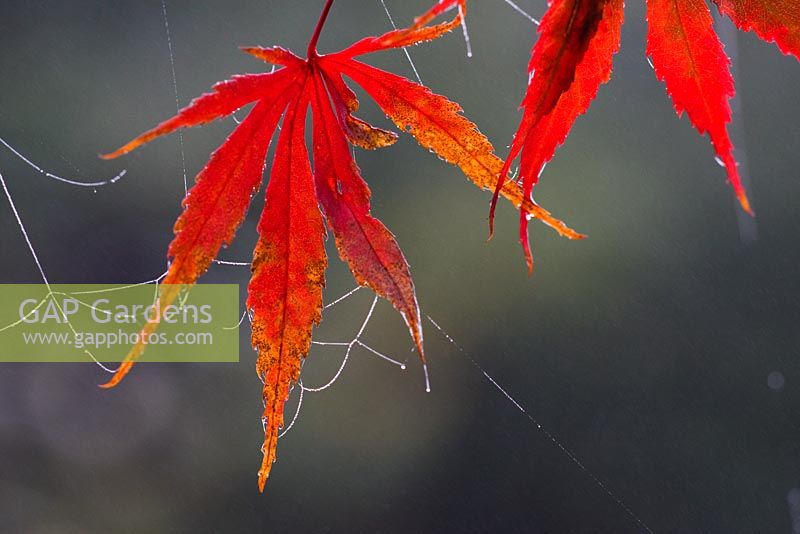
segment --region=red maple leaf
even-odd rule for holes
[[[370,192],[350,152],[348,143],[370,150],[391,145],[398,136],[355,118],[359,102],[342,77],[347,76],[363,88],[398,127],[414,136],[421,145],[461,168],[468,178],[484,189],[492,188],[503,165],[487,138],[464,116],[456,104],[418,84],[355,60],[359,55],[416,44],[438,38],[461,23],[466,0],[450,0],[436,4],[410,27],[363,39],[341,52],[324,56],[317,52],[317,42],[334,0],[327,0],[304,59],[282,48],[243,48],[256,57],[281,67],[273,73],[237,76],[214,86],[214,92],[199,97],[173,117],[104,158],[119,157],[156,138],[181,128],[200,125],[230,114],[245,105],[256,102],[248,116],[213,155],[184,200],[184,211],[175,224],[175,237],[167,252],[172,260],[158,297],[163,310],[177,297],[181,285],[192,285],[208,268],[223,245],[231,242],[260,183],[268,147],[280,120],[284,117],[266,192],[266,203],[258,225],[259,240],[254,251],[247,307],[252,315],[252,342],[258,353],[257,372],[263,383],[265,440],[258,482],[262,491],[274,461],[278,432],[283,424],[283,410],[291,385],[299,379],[301,361],[309,351],[313,326],[321,320],[322,294],[327,259],[324,249],[325,223],[333,233],[339,253],[348,264],[358,283],[368,286],[395,306],[406,322],[420,356],[424,360],[421,318],[409,267],[389,229],[370,215]],[[500,192],[529,215],[540,219],[564,236],[575,240],[582,237],[528,198],[516,183],[508,182]],[[132,348],[116,374],[104,387],[113,387],[121,381],[146,348],[143,342]],[[313,120],[313,170],[305,142],[306,117],[310,106]],[[455,6],[459,11],[453,20],[431,26],[433,20]],[[156,328],[157,322],[146,323],[141,339],[146,339]]]
[[[500,173],[490,211],[490,235],[492,228],[497,196],[504,186],[512,161],[521,160],[519,173],[525,198],[529,198],[543,168],[566,138],[577,117],[586,112],[601,85],[610,79],[613,56],[619,49],[624,6],[623,0],[550,0],[548,10],[542,20],[529,67],[530,81],[522,105],[524,112],[503,169]],[[659,80],[664,81],[678,115],[685,112],[700,134],[708,134],[719,159],[726,169],[729,181],[743,209],[752,214],[745,190],[741,182],[727,128],[732,116],[728,101],[734,94],[734,82],[729,69],[729,61],[713,28],[713,20],[704,0],[646,0],[648,25],[647,51]],[[800,3],[793,0],[713,0],[724,14],[730,17],[741,30],[753,30],[764,40],[776,43],[783,52],[800,58]],[[527,229],[528,217],[522,212],[520,219],[520,238],[529,270],[533,266]]]

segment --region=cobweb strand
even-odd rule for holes
[[[531,22],[535,25],[540,25],[540,21],[521,8],[520,6],[511,0],[502,0],[509,6],[522,16]]]
[[[632,510],[617,494],[592,471],[565,445],[552,433],[543,427],[532,413],[527,410],[504,388],[469,354],[429,315],[425,315],[428,320],[452,346],[470,362],[495,389],[511,403],[554,445],[575,465],[583,472],[634,521],[645,531],[652,534],[653,530],[636,514]]]
[[[14,202],[4,177],[0,173],[0,185],[5,195],[14,217],[35,263],[41,278],[47,289],[47,295],[45,299],[52,298],[54,294],[53,290],[39,258],[37,254],[18,210]],[[73,335],[76,335],[76,331],[57,299],[52,300],[61,316],[65,319],[65,323],[71,331]],[[100,368],[109,373],[114,373],[117,371],[108,367],[101,362],[88,350],[82,351],[93,360]]]
[[[15,156],[40,174],[48,178],[70,185],[80,187],[96,188],[106,186],[115,183],[121,179],[127,174],[127,170],[124,169],[110,179],[90,182],[66,178],[46,170],[32,161],[32,160],[24,155],[4,139],[0,136],[0,143],[10,151]]]
[[[168,47],[171,71],[173,90],[176,108],[176,112],[180,112],[180,100],[176,72],[174,53],[169,22],[167,8],[166,0],[162,0],[161,4],[166,37]],[[183,182],[185,196],[188,192],[188,180],[183,131],[180,129],[178,130]]]
[[[343,373],[351,357],[354,347],[360,347],[372,355],[398,367],[402,370],[406,370],[406,364],[375,349],[361,340],[374,314],[379,298],[376,294],[372,301],[364,319],[355,335],[351,340],[346,342],[330,341],[312,341],[312,346],[341,347],[345,349],[341,363],[332,377],[323,385],[315,387],[307,386],[300,380],[293,386],[292,391],[296,389],[299,393],[298,404],[291,422],[279,433],[279,439],[286,435],[295,424],[299,417],[305,393],[320,393],[332,387],[339,379]],[[324,309],[329,309],[355,295],[363,286],[358,286],[325,306]],[[429,391],[430,388],[426,369],[426,383]],[[245,312],[240,323],[249,315]],[[307,360],[303,360],[304,367]]]

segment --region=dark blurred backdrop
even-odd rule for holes
[[[516,239],[516,213],[503,204],[494,241],[486,244],[488,196],[467,183],[461,174],[404,137],[393,148],[357,156],[374,193],[374,212],[395,232],[411,264],[421,305],[456,341],[467,357],[425,323],[433,391],[425,394],[422,373],[399,315],[382,302],[363,340],[410,364],[404,372],[359,348],[333,388],[306,396],[298,423],[279,445],[279,458],[264,496],[255,489],[262,434],[260,390],[244,331],[240,365],[141,365],[121,388],[107,393],[94,387],[107,376],[93,364],[0,366],[0,517],[7,532],[637,532],[643,529],[554,443],[487,381],[469,359],[473,358],[655,532],[791,532],[800,522],[800,366],[798,362],[800,195],[800,64],[748,34],[738,36],[738,86],[744,111],[736,117],[739,141],[746,143],[758,229],[757,240],[742,239],[734,200],[707,140],[698,137],[686,119],[678,119],[644,56],[644,5],[631,0],[614,77],[543,175],[536,199],[591,238],[571,243],[532,223],[537,273],[528,279]],[[136,282],[160,275],[183,190],[179,137],[175,134],[114,163],[95,158],[173,113],[176,105],[161,1],[1,0],[0,10],[0,136],[53,173],[95,180],[129,170],[122,182],[94,191],[48,181],[0,146],[0,167],[48,274],[56,282]],[[460,33],[410,50],[425,84],[457,100],[499,148],[507,144],[516,125],[534,26],[500,0],[471,1],[470,28],[475,56],[468,60]],[[263,71],[266,67],[236,50],[239,45],[280,44],[303,51],[322,0],[167,0],[180,104],[233,73]],[[384,32],[389,25],[379,0],[338,0],[323,36],[321,50],[335,50],[363,35]],[[38,282],[38,273],[4,198],[0,202],[0,282]],[[372,300],[364,291],[330,311],[316,337],[322,341],[349,341]],[[235,125],[226,120],[184,133],[189,180]],[[321,385],[337,370],[342,350],[315,347],[303,372],[307,386]],[[249,258],[259,209],[254,209],[224,260]],[[333,252],[326,299],[331,300],[354,286]],[[401,23],[425,9],[430,0],[386,0]],[[246,283],[247,269],[218,266],[204,280]],[[391,51],[368,61],[411,76],[403,54]],[[540,17],[545,0],[518,0],[519,6]],[[365,102],[365,115],[381,123],[381,113]]]

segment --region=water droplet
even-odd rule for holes
[[[775,391],[780,391],[784,388],[785,384],[785,378],[782,373],[777,371],[773,371],[768,374],[767,379],[767,384],[769,388]],[[800,492],[798,492],[798,499],[800,499]]]

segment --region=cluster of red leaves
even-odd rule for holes
[[[214,92],[201,96],[176,115],[105,158],[115,158],[176,129],[204,124],[255,103],[248,116],[213,155],[188,194],[168,252],[172,262],[159,294],[162,310],[177,298],[180,286],[193,284],[205,273],[223,245],[230,243],[261,183],[266,155],[278,123],[283,119],[258,230],[260,237],[254,252],[247,306],[252,315],[252,342],[258,352],[257,371],[264,385],[264,457],[257,481],[262,491],[273,463],[286,400],[310,347],[312,330],[321,318],[326,257],[324,243],[326,223],[335,238],[337,249],[357,280],[391,302],[404,318],[419,354],[424,361],[420,313],[408,265],[391,231],[370,215],[370,192],[350,152],[350,145],[370,150],[393,145],[397,134],[375,127],[354,116],[360,105],[344,76],[358,84],[400,129],[413,135],[421,145],[462,170],[478,187],[495,190],[490,213],[490,231],[499,194],[520,208],[520,236],[529,270],[533,265],[527,230],[529,218],[537,218],[571,240],[584,238],[532,201],[532,191],[543,168],[566,138],[575,120],[589,108],[601,85],[610,79],[613,55],[619,50],[624,0],[550,0],[529,65],[530,80],[523,104],[523,117],[505,162],[496,156],[489,140],[461,112],[461,107],[421,85],[356,60],[357,56],[434,40],[461,24],[467,0],[441,0],[409,27],[362,39],[339,53],[320,55],[315,46],[333,1],[327,0],[304,59],[280,47],[243,49],[254,56],[280,67],[273,73],[236,76],[214,86]],[[728,61],[713,29],[712,18],[704,0],[646,0],[649,24],[648,51],[659,79],[665,82],[678,114],[685,112],[701,134],[707,132],[743,209],[751,212],[738,172],[726,126],[731,117],[728,101],[735,94]],[[743,30],[753,30],[765,40],[775,42],[783,52],[800,57],[800,5],[793,0],[712,0]],[[120,383],[146,348],[141,342],[133,348],[106,388]],[[312,111],[313,169],[306,145],[306,116]],[[507,180],[510,166],[520,158],[519,181]],[[458,9],[453,20],[433,25],[435,19],[451,9]],[[156,321],[144,326],[144,334],[153,333]]]
[[[508,171],[513,161],[520,159],[520,175],[525,198],[529,198],[543,168],[566,138],[577,117],[586,112],[601,85],[609,80],[612,72],[612,57],[619,50],[624,0],[550,0],[548,10],[542,20],[529,67],[530,82],[522,104],[524,112],[503,170],[500,174],[490,213],[490,234],[498,194],[502,189]],[[678,115],[685,112],[700,134],[708,134],[719,159],[726,168],[728,179],[743,209],[752,214],[745,190],[741,182],[727,128],[732,116],[728,101],[734,94],[734,82],[729,69],[729,61],[713,28],[713,20],[705,0],[646,0],[648,25],[647,49],[658,79],[664,81]],[[754,30],[764,41],[773,42],[785,53],[800,58],[800,3],[795,0],[713,0],[723,14],[728,15],[741,30]],[[523,212],[520,218],[520,236],[529,270],[532,264],[527,228],[528,218]]]
[[[290,388],[299,378],[301,362],[310,349],[312,329],[321,319],[322,295],[327,258],[324,249],[325,223],[333,233],[340,256],[347,262],[357,282],[390,301],[404,318],[419,354],[424,359],[420,313],[408,265],[391,231],[370,215],[370,191],[351,155],[350,144],[369,150],[392,145],[398,137],[353,116],[360,104],[342,76],[357,82],[400,129],[413,135],[421,145],[458,167],[479,187],[491,190],[503,165],[488,139],[466,118],[456,104],[418,84],[356,60],[356,56],[416,44],[437,38],[459,25],[466,10],[465,0],[438,3],[408,27],[358,41],[339,53],[319,55],[315,45],[332,3],[328,0],[304,60],[283,48],[244,48],[251,55],[281,67],[273,73],[240,75],[214,86],[214,92],[199,97],[177,115],[105,157],[114,159],[179,128],[200,125],[230,114],[245,105],[255,103],[248,116],[213,155],[184,201],[184,211],[175,225],[175,236],[168,253],[172,260],[159,295],[163,309],[177,298],[180,285],[192,285],[210,266],[223,245],[231,242],[261,181],[266,155],[280,118],[284,117],[266,192],[266,203],[257,227],[260,238],[254,250],[247,308],[252,313],[252,344],[258,350],[257,372],[263,383],[264,456],[258,479],[262,491],[275,458],[277,438]],[[538,218],[567,238],[582,238],[531,200],[515,182],[508,182],[500,193],[532,217]],[[132,349],[106,388],[120,383],[146,348],[141,342]],[[306,146],[306,118],[310,106],[313,117],[313,169]],[[459,11],[453,20],[433,25],[434,20],[454,6]],[[145,324],[144,334],[152,333],[158,323]]]

